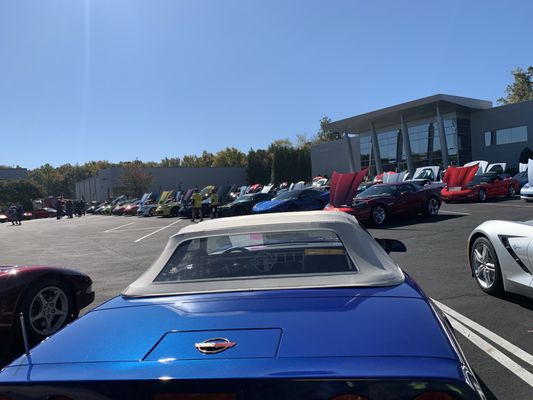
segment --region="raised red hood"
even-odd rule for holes
[[[334,172],[331,181],[330,198],[329,203],[336,207],[343,205],[349,204],[355,195],[359,186],[368,172],[368,168],[367,168],[355,173],[340,173]]]
[[[465,187],[468,182],[472,181],[478,169],[478,164],[466,167],[456,167],[450,166],[446,171],[443,177],[443,181],[447,184],[448,187]]]

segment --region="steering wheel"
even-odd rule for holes
[[[242,270],[245,265],[240,258],[240,257],[236,259],[230,260],[230,256],[235,255],[240,255],[242,256],[251,252],[244,247],[237,247],[235,248],[231,248],[221,253],[222,263],[224,268],[228,274],[232,274],[233,272]]]
[[[276,256],[273,254],[266,251],[259,251],[252,256],[251,263],[255,270],[263,274],[269,273],[274,268],[276,261]]]

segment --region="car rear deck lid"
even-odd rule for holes
[[[158,361],[162,362],[178,360],[210,359],[259,358],[272,358],[276,357],[282,330],[277,328],[271,329],[248,329],[201,331],[179,331],[166,333],[153,349],[145,357],[143,361]]]

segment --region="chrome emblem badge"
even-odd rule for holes
[[[214,354],[222,352],[233,347],[238,343],[227,340],[226,338],[212,338],[204,341],[200,343],[195,343],[195,348],[199,351],[204,354]]]

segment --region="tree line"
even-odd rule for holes
[[[271,143],[267,149],[251,149],[245,153],[234,147],[228,147],[216,153],[204,151],[199,155],[192,154],[181,157],[165,157],[158,162],[136,160],[132,161],[110,162],[105,160],[91,161],[81,164],[65,164],[55,167],[47,163],[28,172],[28,181],[0,181],[0,206],[6,206],[12,203],[24,203],[25,207],[32,208],[28,200],[51,196],[63,196],[67,198],[75,198],[75,183],[96,176],[101,170],[112,168],[125,168],[122,178],[125,192],[137,193],[150,183],[151,177],[142,170],[147,167],[173,167],[177,168],[202,167],[245,167],[248,183],[275,183],[299,181],[308,181],[311,177],[311,166],[310,149],[311,145],[337,139],[340,135],[327,131],[327,124],[332,121],[327,117],[320,119],[320,128],[314,136],[308,139],[305,135],[298,135],[294,143],[287,139],[277,140]]]

